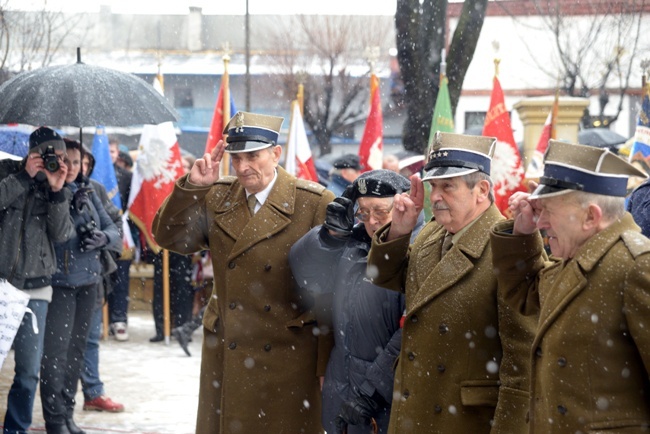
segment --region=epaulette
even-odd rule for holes
[[[639,256],[646,253],[650,253],[650,239],[647,238],[640,233],[635,231],[630,230],[621,233],[621,238],[624,242],[631,254],[635,259]]]
[[[215,182],[215,184],[225,184],[229,185],[236,181],[238,177],[234,176],[224,176],[226,177],[222,177]]]
[[[297,179],[296,186],[299,189],[305,190],[315,194],[322,195],[326,188],[320,184],[315,182],[301,179]]]

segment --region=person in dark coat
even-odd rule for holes
[[[327,189],[333,192],[336,196],[340,196],[343,192],[361,173],[361,165],[359,156],[354,154],[346,154],[336,159],[333,163],[333,167],[330,172],[329,176],[329,180],[327,184]]]
[[[122,242],[117,228],[106,212],[98,196],[84,183],[81,171],[82,149],[78,141],[66,140],[66,155],[65,163],[68,167],[65,192],[71,199],[70,211],[76,230],[75,235],[64,243],[55,244],[57,264],[56,272],[52,277],[53,293],[46,320],[44,349],[41,364],[40,393],[47,434],[84,434],[74,421],[73,416],[75,402],[74,397],[84,361],[84,353],[89,331],[89,326],[97,295],[97,287],[102,277],[101,251],[107,249],[117,252],[121,250]]]
[[[646,180],[633,191],[629,198],[627,205],[627,210],[632,216],[641,229],[643,235],[650,238],[650,180]]]
[[[13,343],[15,366],[15,376],[7,397],[7,405],[4,424],[4,433],[26,433],[31,425],[34,399],[37,390],[47,312],[52,295],[51,276],[56,270],[55,242],[64,242],[72,236],[75,230],[70,214],[70,200],[63,191],[68,168],[64,161],[65,145],[61,137],[54,131],[42,126],[31,134],[29,140],[29,153],[22,161],[0,160],[0,263],[0,279],[5,279],[14,286],[31,296],[27,307],[34,313],[31,319],[29,314],[24,316]],[[32,326],[33,317],[38,325],[37,329]]]
[[[332,332],[335,343],[329,359],[322,392],[323,398],[322,422],[325,430],[333,434],[341,433],[347,425],[347,434],[370,433],[371,417],[375,420],[380,434],[387,431],[393,392],[394,364],[400,350],[402,336],[400,324],[404,309],[404,296],[400,293],[381,288],[371,283],[367,277],[367,258],[372,236],[377,229],[390,221],[393,196],[410,189],[410,182],[405,177],[388,170],[375,170],[361,174],[343,194],[330,204],[324,224],[312,229],[292,247],[289,257],[290,264],[297,282],[300,286],[315,293],[332,295]],[[354,225],[353,210],[356,203],[358,209],[356,216],[360,223]],[[424,218],[413,232],[413,238],[420,231]]]
[[[535,318],[537,328],[523,355],[530,365],[526,368],[530,375],[530,397],[526,433],[647,433],[650,425],[650,336],[647,325],[650,314],[650,240],[643,235],[624,206],[628,176],[646,176],[637,168],[604,149],[551,140],[544,158],[544,174],[532,194],[517,192],[508,200],[513,219],[493,226],[491,233],[493,259],[500,292],[507,295],[507,301],[515,312]],[[552,256],[547,259],[539,230],[547,231]],[[504,347],[512,345],[506,338],[503,342]]]

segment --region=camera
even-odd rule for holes
[[[94,230],[97,226],[94,220],[90,220],[85,222],[78,225],[76,229],[80,239],[80,244],[83,249],[84,241],[92,236]]]
[[[56,154],[53,146],[48,146],[41,156],[44,162],[45,169],[52,173],[57,172],[60,168],[59,158]]]

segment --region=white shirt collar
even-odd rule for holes
[[[274,176],[272,180],[265,189],[255,194],[256,200],[255,213],[260,209],[267,199],[277,179],[277,168],[274,172]],[[252,193],[246,192],[247,199]]]

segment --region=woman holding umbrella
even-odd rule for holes
[[[44,350],[41,365],[40,392],[47,434],[78,434],[85,433],[73,421],[74,398],[84,359],[84,355],[93,309],[97,295],[97,287],[102,276],[100,253],[103,249],[119,252],[123,244],[117,228],[106,212],[100,200],[80,173],[83,149],[78,141],[66,140],[66,155],[65,162],[68,167],[66,182],[66,194],[72,197],[70,212],[76,228],[76,234],[66,242],[55,245],[57,261],[57,271],[52,277],[53,294],[46,321]]]

